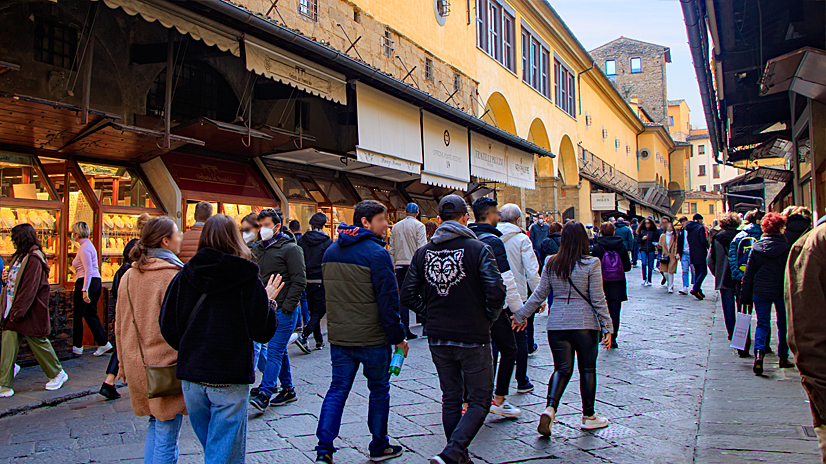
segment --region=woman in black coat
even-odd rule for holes
[[[562,224],[555,222],[550,225],[548,237],[543,240],[540,245],[540,255],[539,260],[540,274],[542,271],[546,258],[558,253],[561,239]]]
[[[642,259],[642,268],[643,286],[651,286],[651,282],[654,265],[656,257],[656,245],[659,239],[656,226],[652,219],[646,218],[641,224],[637,230],[637,240],[640,250],[640,255]]]
[[[605,252],[610,251],[617,252],[621,260],[624,272],[630,271],[632,266],[625,246],[621,237],[615,236],[615,226],[608,221],[600,226],[600,235],[597,239],[592,251],[593,256],[598,257],[602,262]],[[611,346],[611,348],[617,348],[617,338],[620,320],[621,305],[623,301],[627,301],[627,282],[624,273],[621,281],[608,281],[603,278],[603,287],[614,329]]]

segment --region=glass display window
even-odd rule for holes
[[[186,214],[186,218],[184,226],[185,231],[188,231],[194,224],[195,222],[194,213],[197,203],[204,200],[190,199],[185,200],[186,208],[185,207]],[[213,214],[216,214],[220,213],[219,204],[218,202],[211,202]]]
[[[289,221],[294,220],[298,220],[301,227],[302,233],[309,229],[309,221],[312,216],[313,215],[320,210],[316,204],[304,203],[295,203],[291,202],[289,210],[289,219],[284,222],[283,227],[287,227]]]
[[[274,179],[286,197],[290,202],[295,201],[317,202],[317,201],[297,179],[288,174],[276,172],[271,172]]]
[[[0,197],[35,200],[57,200],[53,196],[42,172],[35,159],[29,156],[0,152]]]
[[[221,208],[222,213],[233,218],[240,228],[242,220],[248,215],[252,213],[258,214],[265,208],[261,206],[248,205],[229,203],[222,203]]]
[[[99,202],[103,206],[118,206],[144,208],[157,208],[149,191],[134,169],[123,167],[83,163],[79,163],[80,168]]]
[[[67,208],[66,233],[66,275],[64,282],[71,285],[76,279],[76,272],[72,263],[79,249],[79,243],[71,239],[71,230],[73,225],[78,222],[85,222],[92,231],[91,239],[100,258],[101,252],[100,246],[101,240],[95,235],[95,213],[97,205],[92,203],[86,192],[82,189],[75,172],[67,170],[61,178],[53,177],[57,188],[63,198]]]
[[[138,227],[138,219],[141,213],[122,214],[108,213],[102,213],[102,225],[101,244],[99,252],[101,258],[100,273],[103,282],[112,282],[115,273],[120,268],[124,261],[123,253],[126,246],[130,241],[140,238],[140,231]],[[157,215],[150,214],[150,218]]]
[[[61,208],[8,207],[4,206],[0,208],[0,256],[6,266],[11,264],[10,260],[15,251],[15,247],[11,239],[11,229],[17,225],[27,223],[32,225],[36,232],[44,253],[48,261],[50,270],[49,275],[49,283],[54,284],[59,283],[60,274],[59,270],[60,264],[58,250],[60,250],[60,231]]]

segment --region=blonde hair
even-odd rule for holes
[[[89,238],[91,234],[90,228],[86,222],[81,221],[73,224],[71,230],[75,234],[80,238],[78,239]]]

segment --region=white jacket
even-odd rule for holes
[[[413,216],[408,216],[391,227],[388,250],[394,266],[403,266],[410,265],[413,256],[416,251],[427,243],[425,227],[423,223],[418,220]]]
[[[529,237],[521,231],[519,227],[513,224],[509,223],[500,222],[496,228],[503,234],[500,238],[504,242],[510,267],[519,293],[523,301],[527,301],[528,297],[528,287],[534,292],[538,286],[540,281],[539,274],[539,265]]]

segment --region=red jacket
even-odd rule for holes
[[[7,318],[0,323],[1,329],[15,331],[25,336],[36,337],[47,337],[50,333],[49,302],[49,292],[50,288],[48,280],[49,268],[43,253],[33,246],[29,252],[23,259],[17,277],[11,309]],[[0,303],[0,318],[5,313],[6,301],[6,295],[4,290]]]

